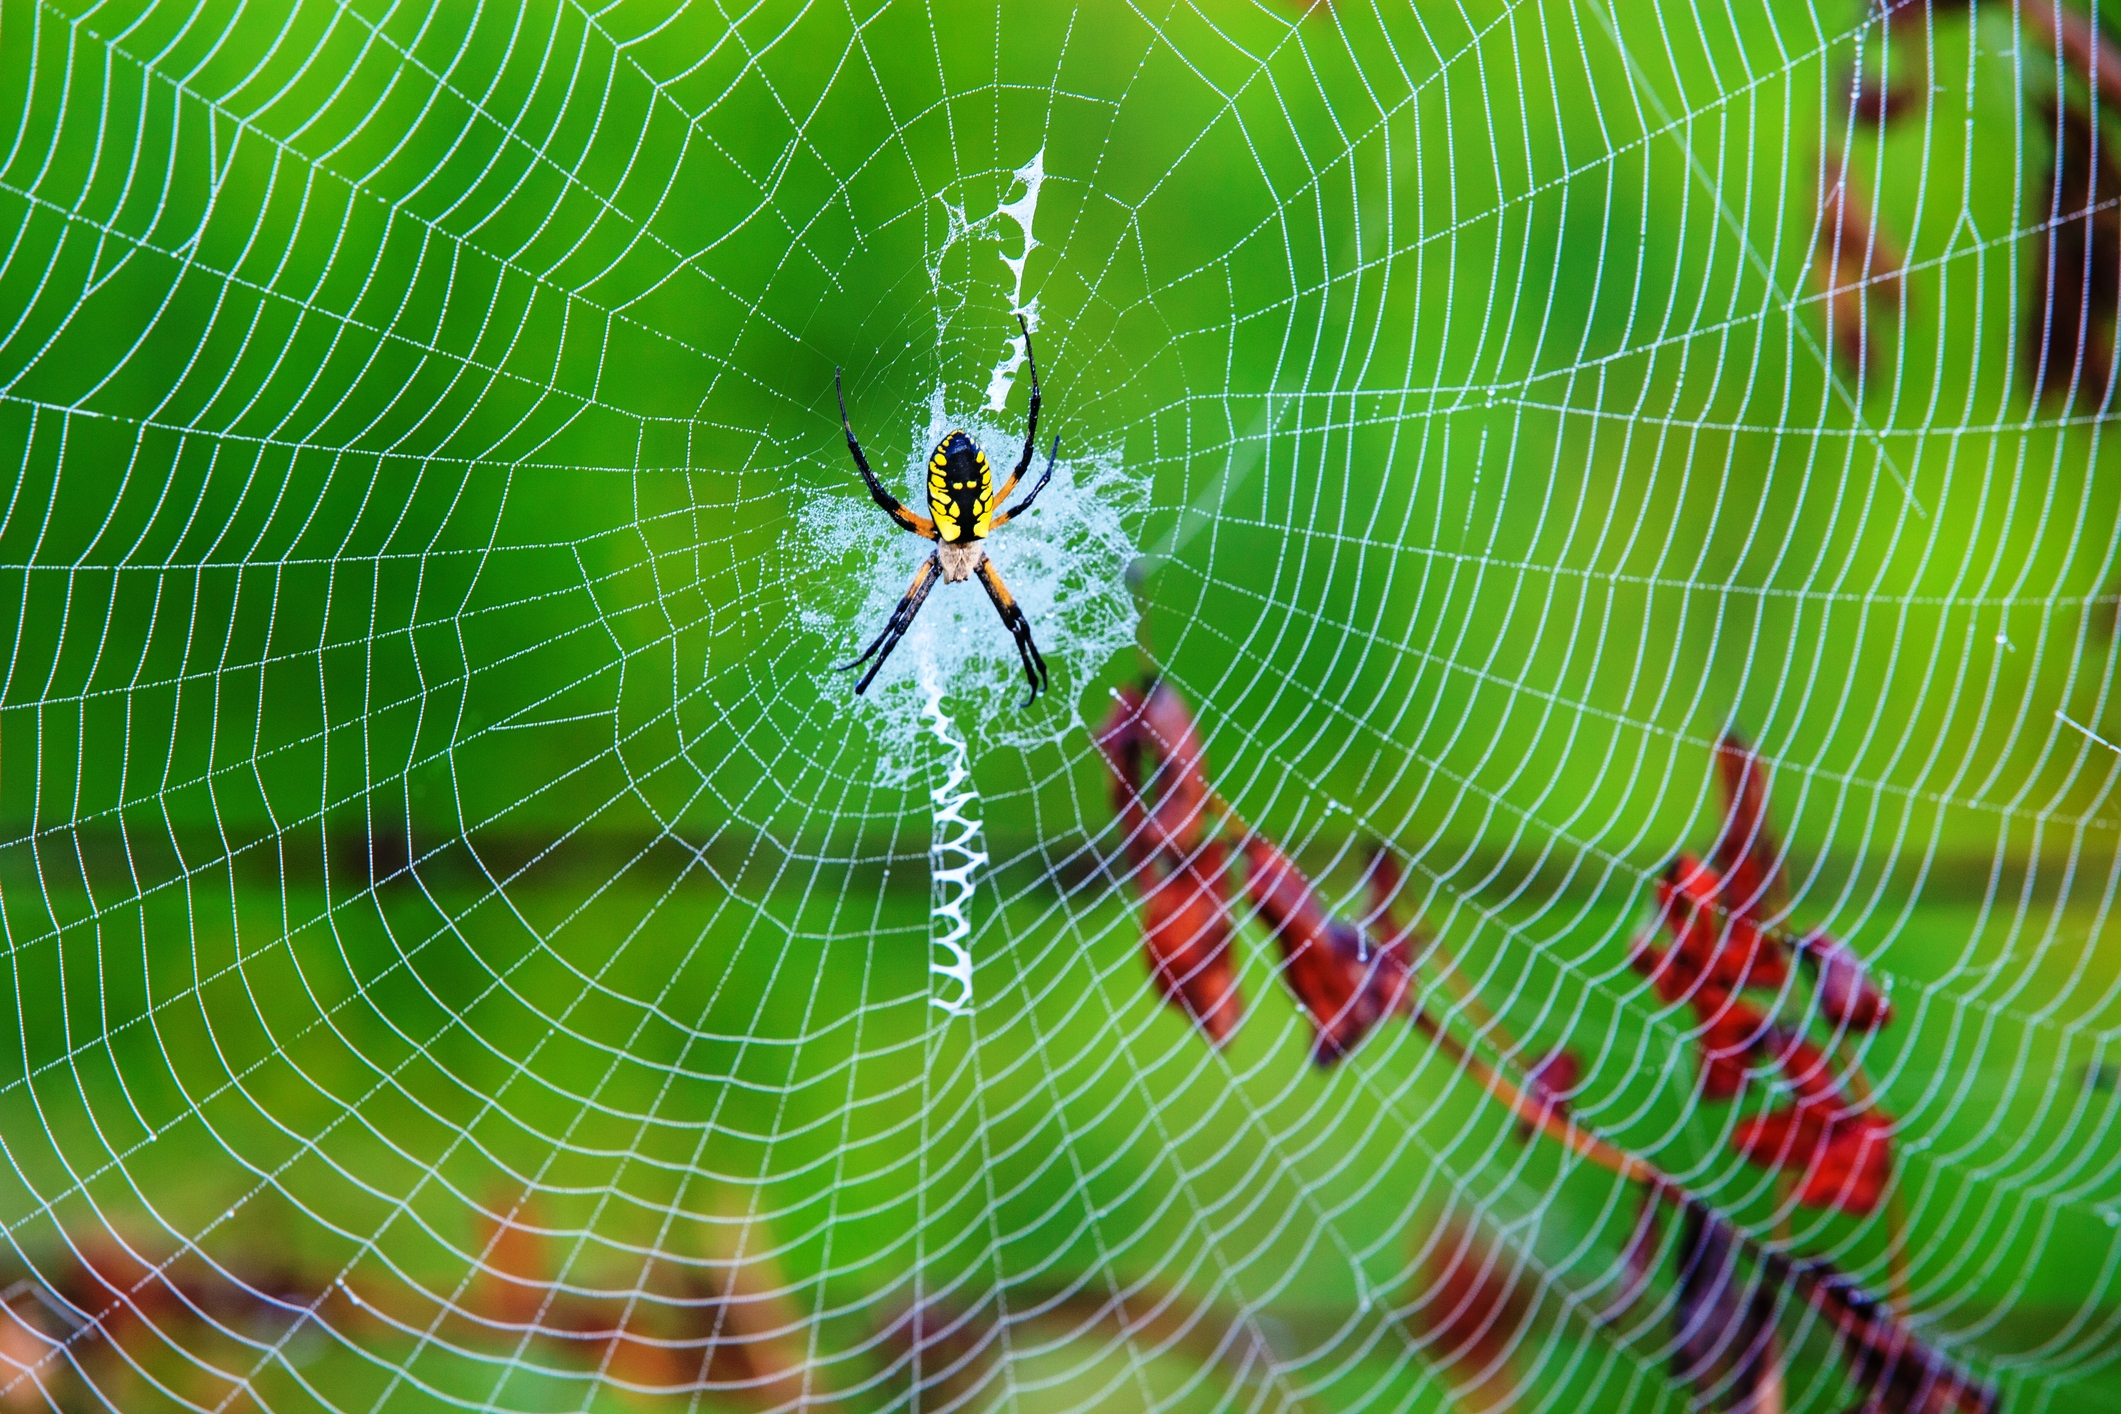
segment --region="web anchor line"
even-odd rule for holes
[[[966,743],[942,708],[940,685],[929,681],[925,711],[932,733],[946,750],[943,782],[930,792],[933,809],[930,860],[932,886],[931,949],[943,955],[930,957],[930,971],[939,982],[956,984],[955,996],[940,991],[930,997],[931,1004],[952,1016],[970,1016],[974,1005],[971,951],[966,944],[972,930],[966,911],[974,890],[974,875],[990,858],[981,846],[981,821],[965,811],[979,800],[971,781]]]

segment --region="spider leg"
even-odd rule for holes
[[[837,670],[853,669],[874,656],[876,660],[857,683],[854,690],[858,696],[869,686],[910,626],[929,593],[939,578],[941,569],[939,556],[932,553],[916,573],[910,586],[893,611],[884,628],[858,658],[836,666]]]
[[[1050,480],[1053,473],[1059,438],[1055,434],[1046,467],[1038,481],[1021,501],[994,517],[991,523],[994,527],[999,527],[1014,517],[1028,510],[1035,499]]]
[[[888,492],[873,473],[851,428],[841,384],[840,371],[835,368],[835,388],[848,447],[858,470],[876,504],[903,529],[931,540],[939,539],[933,521],[909,511]]]
[[[976,572],[998,614],[1014,639],[1031,691],[1021,706],[1027,708],[1049,684],[1049,673],[1033,639],[1028,621],[1013,597],[1001,581],[990,558],[982,558]]]
[[[1026,356],[1030,375],[1030,395],[1026,439],[1019,461],[994,498],[996,503],[1004,501],[1028,468],[1035,453],[1036,426],[1040,408],[1041,394],[1031,337],[1024,315],[1018,314],[1019,323],[1024,335]]]

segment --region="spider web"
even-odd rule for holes
[[[1091,727],[1119,686],[1155,672],[1195,707],[1218,788],[1352,910],[1370,842],[1392,845],[1499,1025],[1584,1058],[1577,1117],[1765,1233],[1904,1297],[1916,1326],[2024,1409],[2114,1408],[2121,1171],[2115,1064],[2114,463],[2099,412],[2030,399],[2020,347],[2052,138],[2026,97],[2057,80],[2011,9],[1575,4],[488,8],[21,4],[0,11],[0,571],[14,628],[0,689],[0,890],[17,1042],[0,1083],[0,1222],[7,1236],[0,1400],[10,1408],[1352,1409],[1677,1407],[1667,1323],[1599,1318],[1634,1213],[1627,1193],[1515,1128],[1448,1057],[1404,1029],[1321,1071],[1261,939],[1240,942],[1247,1020],[1218,1052],[1151,994]],[[1846,936],[1889,981],[1899,1021],[1858,1045],[1896,1130],[1898,1222],[1794,1210],[1726,1145],[1730,1112],[1696,1103],[1685,1027],[1626,965],[1658,868],[1715,828],[1710,749],[1731,725],[1761,743],[1800,915]],[[874,466],[907,483],[940,428],[962,425],[1013,466],[1025,411],[1016,312],[1033,321],[1059,469],[1038,510],[991,541],[1056,674],[1029,712],[1007,636],[969,585],[941,588],[870,696],[830,669],[868,641],[920,556],[861,495],[836,425],[834,367]],[[1467,1392],[1422,1273],[1453,1223],[1496,1233],[1522,1308],[1495,1329],[1507,1394]],[[1818,257],[1825,170],[1904,248],[1903,298],[1848,361]],[[1847,73],[1914,75],[1914,114],[1878,131],[1852,121]],[[1840,1410],[1854,1397],[1798,1336],[1788,1405]]]

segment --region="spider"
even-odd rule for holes
[[[1008,497],[1033,459],[1041,391],[1026,321],[1019,315],[1031,379],[1025,444],[1018,463],[997,494],[987,456],[963,430],[952,430],[935,446],[927,465],[927,494],[932,520],[911,513],[884,488],[869,466],[849,421],[838,369],[835,384],[848,448],[872,498],[899,527],[937,543],[882,629],[860,657],[837,666],[844,671],[875,659],[853,689],[859,695],[869,686],[908,629],[936,582],[958,583],[976,575],[1012,636],[1031,690],[1021,706],[1027,709],[1048,683],[1048,672],[1023,612],[1001,580],[982,544],[986,536],[1027,510],[1052,477],[1059,439],[1055,435],[1043,475],[1020,502],[997,513],[992,508]]]

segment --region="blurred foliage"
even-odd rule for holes
[[[2,83],[19,123],[0,182],[9,227],[0,432],[20,473],[0,537],[18,636],[3,690],[1,808],[17,833],[139,816],[252,844],[325,819],[461,831],[757,832],[811,849],[894,829],[891,801],[860,806],[863,754],[821,669],[843,647],[800,630],[795,603],[856,604],[834,566],[799,562],[786,538],[795,504],[853,492],[831,422],[830,369],[842,363],[886,457],[936,378],[971,400],[1007,329],[994,243],[946,240],[952,210],[991,211],[1041,146],[1048,174],[1029,274],[1046,333],[1050,418],[1072,443],[1116,450],[1154,486],[1145,599],[1152,657],[1239,734],[1219,754],[1257,813],[1288,826],[1326,800],[1406,844],[1566,854],[1591,871],[1655,863],[1703,812],[1694,760],[1734,718],[1807,782],[1791,831],[1804,848],[1925,869],[2080,850],[2110,861],[2113,756],[2054,718],[2104,723],[2116,503],[2097,420],[2029,406],[2016,353],[2040,125],[2023,121],[2008,21],[1939,11],[1927,45],[1900,19],[1894,62],[1925,69],[1934,101],[1887,136],[1846,136],[1846,72],[1880,32],[1798,6],[1693,23],[1651,7],[1332,15],[1025,12],[970,8],[943,21],[887,8],[851,37],[844,14],[761,10],[733,28],[695,12],[546,16],[552,46],[527,44],[510,16],[294,11],[286,26],[185,24],[180,13],[13,13]],[[1907,253],[1905,323],[1869,376],[1834,372],[1810,268],[1822,154],[1839,149]],[[1079,735],[1056,754],[981,762],[989,791],[1037,790],[1070,834],[1087,767]]]

